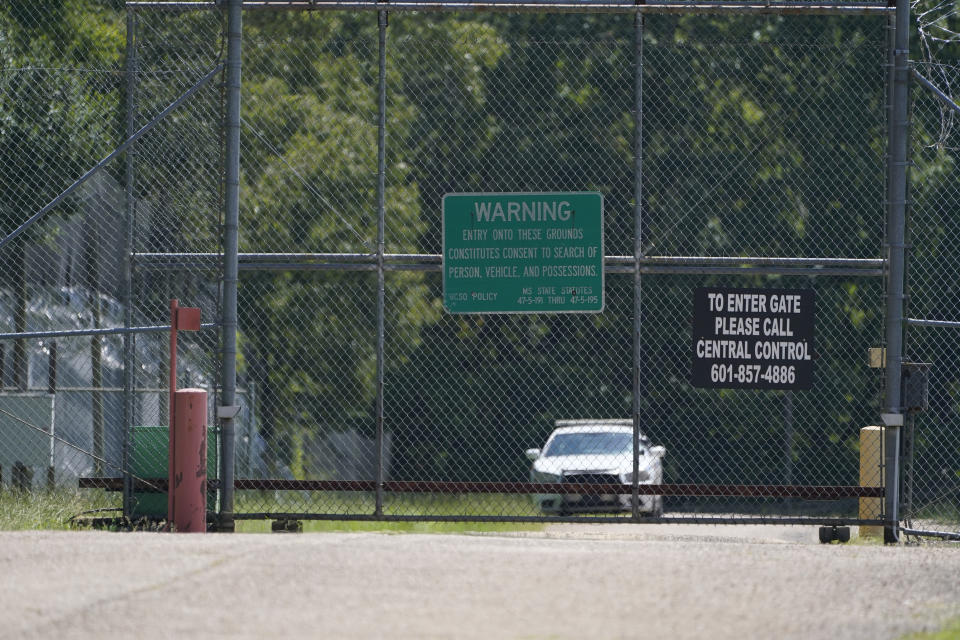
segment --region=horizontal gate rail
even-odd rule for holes
[[[334,1],[322,0],[277,1],[265,0],[245,0],[242,4],[244,10],[346,11],[468,11],[521,13],[526,12],[574,13],[600,13],[687,14],[691,13],[740,14],[846,15],[890,14],[894,8],[885,2],[786,2],[782,1],[760,2],[709,2],[648,1],[642,4],[622,2],[531,2],[463,1],[454,2],[424,1],[379,2],[375,0]],[[223,2],[155,1],[126,2],[127,9],[186,11],[221,9]]]
[[[154,326],[128,327],[93,329],[61,330],[12,333],[0,333],[0,341],[24,339],[38,339],[113,335],[156,333],[166,332],[170,330],[170,325],[158,325]],[[208,329],[220,327],[218,323],[205,323],[200,325],[200,329]]]
[[[814,276],[869,277],[883,277],[883,269],[859,269],[844,267],[821,267],[817,266],[797,267],[771,266],[709,266],[691,265],[687,266],[653,265],[640,267],[640,273],[645,274],[678,274],[701,275],[781,275]]]
[[[954,321],[930,320],[925,319],[905,318],[904,321],[908,326],[936,328],[960,328],[960,322]]]
[[[880,259],[769,257],[656,256],[639,259],[641,274],[737,275],[746,273],[753,275],[791,275],[865,277],[882,277],[884,261]],[[377,255],[364,253],[240,253],[239,269],[247,271],[294,270],[307,271],[313,270],[376,271],[378,267]],[[142,253],[135,256],[138,267],[158,270],[219,269],[220,253]],[[384,269],[391,271],[441,271],[443,257],[439,254],[384,254]],[[638,261],[632,256],[611,255],[605,257],[605,273],[632,274]]]
[[[795,257],[742,256],[646,256],[640,259],[643,265],[687,265],[698,264],[724,266],[756,265],[771,266],[812,266],[862,268],[883,268],[884,259],[859,258]],[[368,260],[376,262],[377,253],[301,253],[245,252],[237,254],[241,260],[249,262],[265,261],[294,263],[306,261],[355,262]],[[149,266],[168,262],[193,261],[204,263],[215,263],[223,259],[220,253],[187,252],[155,253],[138,253],[134,257],[138,264]],[[442,259],[440,254],[384,253],[386,261],[416,261],[439,264]],[[610,264],[633,264],[635,257],[611,255],[605,257]]]
[[[293,520],[383,522],[479,522],[536,523],[619,524],[638,521],[627,516],[534,516],[458,515],[451,516],[435,515],[422,516],[414,515],[396,515],[332,514],[264,512],[256,512],[235,513],[235,520]],[[781,525],[871,526],[890,525],[887,521],[875,519],[799,516],[720,516],[683,514],[685,515],[659,517],[652,521],[658,524],[691,524],[724,525],[761,524]]]
[[[922,537],[932,537],[939,538],[946,541],[955,541],[960,542],[960,533],[954,532],[946,532],[907,528],[900,527],[900,532],[904,534]]]
[[[659,485],[639,485],[640,495],[699,497],[795,498],[811,500],[832,500],[841,498],[866,497],[878,498],[884,496],[884,487],[871,487],[836,485],[727,485],[705,484],[663,484]],[[533,494],[537,493],[594,495],[629,494],[635,488],[630,484],[556,483],[498,482],[400,481],[386,481],[382,486],[384,492],[402,493],[485,494]],[[259,479],[237,479],[234,484],[236,490],[331,491],[347,491],[374,492],[378,486],[374,481]],[[122,478],[80,478],[80,488],[102,488],[118,491],[122,485]],[[148,481],[156,487],[165,488],[168,480],[154,477]],[[209,480],[209,486],[213,489],[220,484],[215,480]]]

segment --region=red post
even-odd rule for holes
[[[169,516],[175,532],[206,532],[207,454],[207,391],[200,389],[182,389],[175,393],[175,421],[173,442],[174,450],[172,461],[173,472],[170,494],[173,506]]]
[[[200,525],[196,525],[188,517],[187,526],[200,526],[200,529],[182,529],[175,519],[177,512],[175,498],[177,494],[176,466],[177,452],[182,450],[178,442],[178,435],[187,439],[186,447],[195,446],[191,436],[183,436],[187,427],[182,427],[178,433],[179,417],[177,411],[178,406],[177,375],[177,330],[196,331],[200,330],[200,308],[179,307],[177,299],[170,299],[170,362],[169,375],[168,474],[168,524],[174,524],[179,531],[188,530],[205,531],[206,462],[206,392],[198,389],[184,390],[203,394],[203,402],[197,404],[203,407],[202,423],[203,469],[202,488],[200,506],[201,512]],[[192,425],[198,418],[195,414],[183,417]],[[193,505],[193,498],[191,497],[185,501]]]

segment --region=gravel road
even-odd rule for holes
[[[555,525],[540,533],[484,535],[435,535],[362,533],[190,535],[90,532],[0,532],[0,638],[78,638],[126,637],[333,638],[709,638],[713,639],[792,638],[896,638],[911,631],[936,629],[946,619],[960,614],[960,546],[889,547],[858,545],[818,545],[814,527],[655,525]]]

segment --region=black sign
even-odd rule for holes
[[[694,296],[692,385],[705,388],[774,389],[808,389],[812,387],[814,347],[814,292],[810,289],[772,289],[696,288]]]

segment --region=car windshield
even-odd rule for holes
[[[629,453],[632,449],[632,434],[628,432],[588,432],[586,433],[562,433],[555,436],[546,447],[543,453],[544,457],[576,455],[612,455],[624,453]]]

